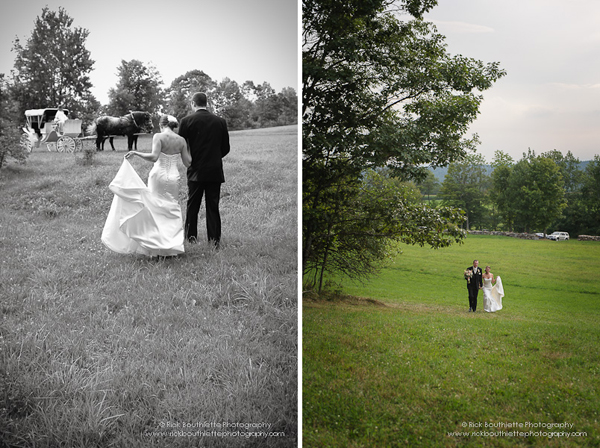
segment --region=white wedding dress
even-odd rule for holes
[[[496,283],[492,288],[492,279],[483,278],[483,291],[484,307],[484,311],[489,312],[494,312],[502,309],[502,300],[504,293],[501,278],[496,276]]]
[[[126,158],[108,188],[115,194],[101,237],[102,241],[109,249],[122,254],[135,253],[151,256],[170,256],[184,253],[184,235],[181,209],[178,201],[179,185],[179,172],[177,166],[179,154],[169,155],[161,152],[150,173],[147,187]]]

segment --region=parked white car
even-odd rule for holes
[[[563,240],[569,240],[569,234],[566,232],[557,232],[559,231],[555,232],[551,233],[553,234],[547,235],[547,239],[558,241]]]

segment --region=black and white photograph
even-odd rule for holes
[[[131,2],[116,1],[34,0],[0,5],[0,447],[298,447],[299,429],[298,297],[299,7],[297,0],[268,0],[205,2],[187,0]]]

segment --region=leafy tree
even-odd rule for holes
[[[212,97],[217,87],[217,83],[208,75],[204,72],[200,70],[192,70],[179,77],[174,80],[166,91],[167,101],[167,111],[175,116],[179,120],[192,112],[190,102],[192,97],[195,92],[206,92],[210,103],[212,101]],[[214,110],[211,103],[208,108]]]
[[[276,95],[276,91],[271,87],[270,83],[266,82],[261,83],[263,84],[258,85],[254,85],[254,92],[256,96],[256,102],[263,100],[267,100],[272,97]]]
[[[424,180],[420,181],[418,185],[420,190],[421,194],[426,195],[429,203],[430,200],[430,195],[438,193],[440,188],[440,184],[436,177],[432,171],[428,171]]]
[[[13,50],[16,54],[12,79],[12,94],[18,105],[17,115],[22,118],[25,110],[31,109],[63,106],[71,111],[71,116],[75,116],[79,113],[89,112],[90,108],[97,107],[98,103],[90,92],[92,85],[89,76],[94,63],[85,45],[89,31],[79,27],[72,27],[73,20],[61,6],[57,12],[44,7],[41,15],[36,18],[32,35],[23,45],[17,36],[13,44]]]
[[[269,83],[265,82],[260,85],[256,85],[251,81],[246,81],[242,87],[242,91],[248,99],[253,99],[253,105],[250,116],[253,127],[268,127],[285,125],[297,123],[298,109],[298,101],[296,91],[290,87],[284,88],[280,93],[276,93]]]
[[[257,98],[256,91],[256,87],[253,81],[249,80],[246,80],[242,85],[240,89],[241,89],[243,96],[249,100],[253,103],[255,102]]]
[[[492,165],[493,170],[491,176],[492,187],[490,191],[490,199],[505,223],[507,228],[512,231],[514,226],[515,214],[511,201],[511,193],[509,189],[509,180],[514,161],[510,155],[501,151],[496,151]]]
[[[585,226],[582,233],[594,235],[600,235],[600,156],[595,155],[593,160],[588,163],[583,177],[582,194],[586,212],[586,217]]]
[[[469,230],[471,225],[475,224],[482,228],[482,224],[488,213],[487,209],[485,205],[487,198],[487,191],[489,187],[489,177],[487,173],[485,158],[479,154],[469,154],[462,161],[451,163],[439,193],[445,205],[462,209],[466,214],[466,219],[467,230]]]
[[[133,110],[146,111],[152,113],[158,112],[162,107],[164,103],[163,93],[161,88],[162,82],[160,75],[154,66],[146,66],[138,60],[134,60],[128,61],[122,60],[118,70],[119,80],[116,87],[109,90],[109,102],[107,110],[109,114],[117,116],[124,115]]]
[[[348,179],[348,184],[338,183],[337,196],[338,200],[331,204],[323,204],[323,207],[334,208],[327,214],[328,220],[321,229],[329,235],[326,246],[316,246],[313,255],[309,261],[306,280],[312,285],[322,290],[324,272],[340,272],[352,278],[363,279],[377,272],[382,265],[381,261],[385,259],[394,252],[394,242],[401,234],[403,241],[418,244],[445,245],[447,237],[444,232],[449,231],[455,236],[461,231],[454,224],[462,220],[462,211],[444,207],[436,210],[421,205],[421,195],[415,185],[409,182],[403,182],[396,178],[388,177],[390,171],[381,171],[367,170],[357,186],[352,183],[355,179]]]
[[[553,160],[542,156],[535,156],[535,152],[529,151],[520,161],[515,164],[511,171],[508,182],[508,189],[511,207],[515,215],[515,228],[529,232],[534,229],[546,232],[550,224],[558,218],[566,204],[564,198],[564,182],[559,168]]]
[[[421,20],[422,14],[435,5],[435,0],[304,0],[303,4],[302,101],[303,127],[303,265],[305,272],[317,265],[324,269],[327,252],[350,224],[341,219],[346,206],[364,199],[360,179],[366,168],[389,166],[400,180],[423,179],[428,166],[442,166],[464,157],[470,144],[464,137],[469,125],[476,117],[482,97],[478,93],[491,87],[494,81],[504,75],[497,63],[487,64],[460,56],[453,57],[446,53],[443,36],[436,33],[434,26]],[[371,232],[371,238],[393,238],[410,243],[421,242],[440,247],[459,241],[463,235],[457,227],[462,221],[460,214],[441,216],[442,211],[421,208],[391,217],[403,220],[403,226],[389,225],[398,232]],[[396,14],[400,10],[411,14],[416,20],[400,21]],[[446,227],[440,229],[435,222],[443,222]]]
[[[263,84],[255,86],[255,93],[257,98],[255,104],[253,115],[253,119],[258,125],[258,127],[267,127],[276,126],[278,122],[278,119],[282,112],[282,108],[275,91],[268,82],[263,82]]]
[[[581,191],[583,178],[583,173],[580,169],[580,162],[569,150],[565,157],[559,150],[554,150],[541,155],[554,161],[560,170],[564,183],[566,206],[562,212],[562,215],[553,223],[551,227],[556,230],[567,231],[573,236],[579,234],[582,228],[586,226],[586,215],[585,206],[582,202],[582,195]]]
[[[20,139],[23,133],[19,131],[19,127],[15,119],[17,107],[11,98],[8,84],[5,79],[4,74],[0,74],[0,168],[2,168],[9,157],[23,163],[25,162],[29,154],[20,144]]]
[[[555,150],[544,153],[540,156],[553,160],[559,168],[564,182],[565,194],[577,193],[581,189],[582,177],[582,173],[579,167],[581,162],[569,150],[566,156],[563,156],[561,152],[555,149]]]
[[[240,129],[244,129],[250,121],[250,107],[251,103],[243,97],[240,87],[237,82],[226,77],[218,84],[214,94],[213,100],[215,113],[224,118],[227,122],[228,128],[233,130]]]
[[[295,89],[287,87],[277,94],[278,101],[280,104],[280,114],[277,121],[279,125],[284,125],[297,124],[298,120],[298,98]]]
[[[551,230],[565,231],[570,233],[571,238],[573,238],[580,234],[588,233],[590,228],[597,227],[590,220],[590,215],[584,198],[581,191],[569,194],[565,194],[567,205],[562,211],[562,215],[552,222],[550,226]]]

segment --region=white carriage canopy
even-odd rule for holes
[[[57,112],[60,109],[56,108],[45,108],[43,109],[33,109],[25,111],[25,115],[28,127],[37,133],[41,135],[42,130],[45,126],[44,125],[49,122],[53,122]],[[66,109],[63,109],[63,112],[68,116],[70,112]]]
[[[25,111],[25,115],[28,119],[32,118],[37,117],[41,118],[44,122],[52,121],[54,118],[59,108],[47,108],[45,109],[33,109]],[[68,116],[70,112],[66,109],[63,109],[63,112]]]

